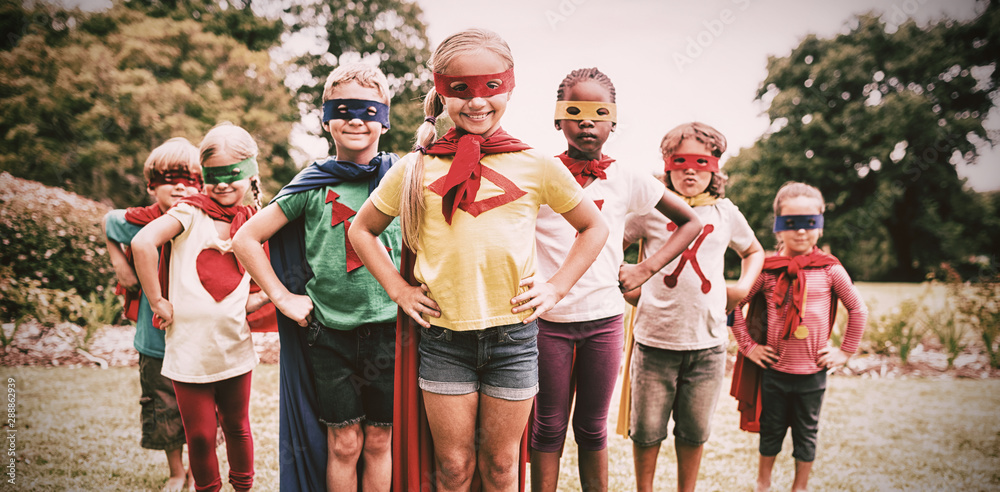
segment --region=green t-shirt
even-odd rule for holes
[[[368,196],[368,181],[360,182],[347,182],[292,194],[279,198],[277,202],[289,222],[304,216],[306,259],[315,276],[306,283],[305,290],[314,305],[314,315],[319,322],[330,328],[343,330],[352,329],[362,324],[391,322],[396,319],[397,306],[364,266],[348,272],[344,217],[348,215],[347,222],[354,219],[353,212],[359,210]],[[398,220],[394,220],[378,238],[388,248],[393,264],[398,268],[400,263],[401,243],[401,232]]]
[[[146,356],[163,359],[165,350],[165,338],[164,331],[153,327],[152,322],[153,313],[144,292],[140,297],[136,327],[133,345],[138,352]],[[128,246],[133,238],[141,230],[142,226],[130,223],[125,218],[126,210],[121,209],[112,211],[108,216],[106,222],[106,235],[111,240]]]

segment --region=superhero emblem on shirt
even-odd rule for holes
[[[679,275],[689,261],[694,271],[701,281],[701,291],[706,294],[711,290],[711,283],[706,277],[702,271],[697,257],[697,253],[705,239],[710,233],[714,231],[714,225],[706,224],[702,231],[691,247],[687,249],[681,254],[681,258],[674,272],[664,277],[664,283],[669,289],[677,286]],[[667,227],[668,231],[673,232],[679,227],[673,222],[668,222]]]
[[[239,285],[243,278],[243,273],[233,253],[222,253],[216,249],[206,248],[200,252],[196,260],[196,268],[200,282],[206,290],[216,302],[220,302],[231,294]]]
[[[343,222],[344,227],[344,233],[346,260],[346,271],[351,272],[363,266],[363,262],[361,261],[348,237],[350,222],[348,219],[354,216],[357,212],[336,200],[341,196],[332,190],[328,190],[325,203],[331,203],[331,210],[332,214],[331,227],[334,227]],[[387,251],[391,251],[391,248],[386,247]]]
[[[458,208],[464,211],[475,217],[485,212],[512,202],[528,194],[519,188],[511,181],[496,171],[483,165],[481,177],[493,183],[501,189],[504,193],[477,201],[470,204],[461,204]],[[429,185],[428,189],[443,197],[447,192],[444,186],[447,176],[446,174]]]

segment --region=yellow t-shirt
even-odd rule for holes
[[[414,269],[415,279],[428,286],[430,296],[441,308],[441,318],[424,317],[430,324],[457,331],[476,330],[522,322],[532,311],[513,314],[510,299],[528,289],[519,286],[521,280],[536,274],[535,225],[540,205],[546,204],[559,214],[574,208],[583,199],[583,191],[566,167],[553,157],[529,148],[524,151],[489,155],[482,158],[483,172],[475,205],[457,211],[450,225],[444,220],[442,208],[441,185],[452,161],[452,157],[424,156],[424,211]],[[377,209],[390,216],[399,216],[405,168],[415,162],[417,154],[411,152],[389,171],[370,198]]]

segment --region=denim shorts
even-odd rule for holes
[[[393,418],[393,402],[395,347],[395,323],[365,324],[350,330],[329,329],[313,319],[308,328],[306,350],[313,377],[318,405],[318,416],[321,423],[333,427],[342,427],[361,422],[375,426],[391,426]]]
[[[675,351],[650,347],[636,343],[631,362],[631,385],[632,405],[630,427],[630,437],[637,446],[652,446],[661,443],[668,436],[668,425],[672,412],[675,424],[673,433],[677,441],[690,446],[699,446],[709,439],[711,421],[723,384],[726,362],[726,345],[701,350]]]
[[[520,401],[532,398],[538,390],[537,345],[538,327],[536,321],[529,324],[516,324],[493,327],[481,330],[453,331],[439,327],[421,328],[419,376],[419,388],[432,393],[446,395],[463,395],[478,392],[491,397],[513,401]]]

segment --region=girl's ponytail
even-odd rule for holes
[[[250,180],[251,188],[253,195],[253,205],[256,211],[261,210],[262,206],[262,197],[261,199],[262,192],[259,174],[251,177]]]
[[[412,163],[406,167],[403,178],[404,188],[401,199],[401,212],[400,217],[404,243],[412,252],[416,252],[420,226],[422,222],[424,209],[423,191],[424,171],[424,150],[435,142],[437,138],[435,122],[437,117],[445,111],[442,100],[432,87],[425,97],[424,102],[425,121],[419,126],[416,132],[414,151],[418,154]]]

